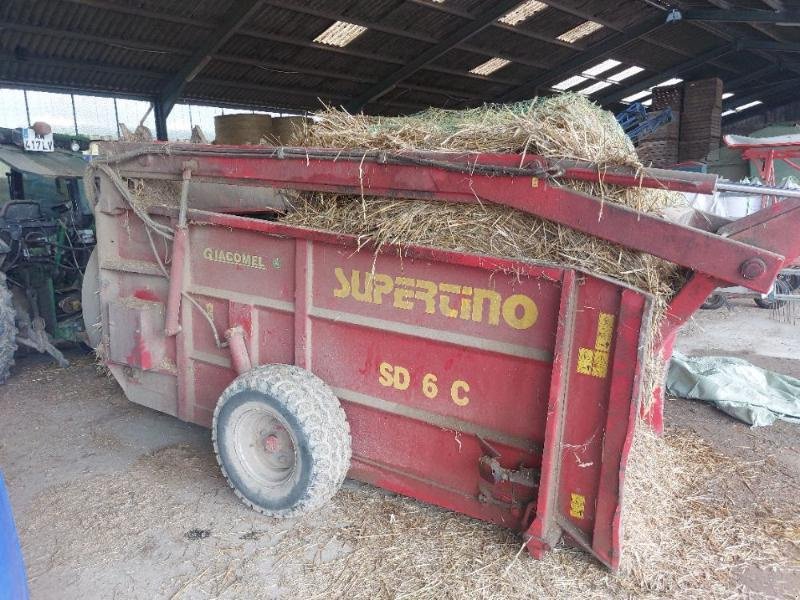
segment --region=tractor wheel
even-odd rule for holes
[[[711,310],[715,310],[725,306],[726,302],[724,295],[716,293],[709,296],[705,302],[701,305],[701,309]]]
[[[351,452],[349,425],[338,399],[324,382],[309,372],[297,366],[275,364],[258,367],[238,377],[222,394],[215,409],[212,428],[212,437],[217,460],[229,484],[244,503],[265,515],[276,517],[291,517],[314,511],[331,499],[341,486],[349,467]]]
[[[7,286],[7,282],[5,273],[0,272],[0,383],[4,383],[8,378],[10,374],[10,369],[14,363],[14,357],[17,347],[16,339],[17,329],[15,321],[16,315],[11,292]]]
[[[756,305],[764,309],[777,309],[782,307],[786,304],[786,300],[782,300],[765,298],[758,297],[753,299]],[[774,289],[776,294],[788,294],[793,291],[791,285],[783,276],[780,276],[776,279]]]

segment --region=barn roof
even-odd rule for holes
[[[409,113],[428,106],[464,107],[487,101],[506,101],[552,93],[575,75],[570,91],[584,90],[601,104],[611,106],[666,79],[720,76],[730,97],[727,108],[758,99],[767,107],[795,98],[800,69],[800,27],[800,10],[784,10],[781,0],[737,0],[735,7],[727,0],[665,2],[655,0],[369,0],[4,0],[0,5],[0,86],[94,93],[158,100],[168,109],[175,101],[289,110],[317,109],[322,102],[380,114]]]

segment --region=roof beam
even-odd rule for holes
[[[37,34],[101,44],[123,49],[162,55],[191,56],[192,52],[180,48],[117,38],[108,38],[92,34],[68,31],[45,27],[22,25],[6,21],[0,21],[0,29],[19,31],[24,33]],[[211,59],[236,64],[254,66],[267,71],[292,72],[365,84],[375,83],[377,79],[361,77],[333,71],[313,69],[287,63],[278,63],[226,54],[214,54]],[[461,98],[478,98],[479,94],[457,89],[438,88],[433,86],[404,86],[405,88]],[[125,74],[161,78],[169,77],[169,73],[122,68]],[[99,70],[114,73],[122,71],[108,65],[98,65]],[[52,67],[59,63],[58,59],[46,59]],[[9,60],[14,56],[0,53],[0,58],[5,57]],[[494,85],[503,85],[503,81],[495,81]],[[24,59],[24,55],[17,58]],[[399,60],[396,64],[402,64]]]
[[[749,49],[770,51],[777,52],[783,52],[796,53],[800,52],[800,43],[796,42],[762,41],[764,40],[749,40],[745,43]]]
[[[163,79],[166,74],[161,72],[126,67],[122,67],[89,61],[53,58],[49,57],[28,55],[24,53],[19,55],[12,53],[0,53],[0,63],[13,64],[34,64],[49,67],[55,67],[67,69],[79,68],[116,75],[124,75],[130,77],[138,77],[158,80]]]
[[[581,70],[592,65],[599,58],[622,47],[638,38],[659,28],[670,21],[667,17],[660,15],[630,28],[626,31],[616,33],[588,48],[583,52],[572,59],[560,64],[557,68],[550,71],[542,76],[529,81],[522,85],[514,88],[503,94],[498,100],[503,101],[514,100],[534,94],[539,87],[563,78],[575,71]]]
[[[683,12],[683,19],[690,21],[719,22],[734,23],[777,23],[800,24],[800,10],[786,10],[774,11],[766,10],[732,9],[690,9]]]
[[[380,32],[433,45],[438,43],[439,39],[428,35],[384,25],[378,22],[362,19],[356,17],[299,5],[295,3],[278,0],[267,0],[268,4],[277,8],[333,21],[343,21],[355,24],[371,30]],[[512,31],[537,40],[575,49],[574,45],[545,35],[522,31],[516,28],[510,27]],[[461,43],[460,48],[472,52],[492,57],[500,56],[495,50]],[[549,68],[545,63],[528,58],[507,56],[510,60],[538,68]],[[474,20],[474,16],[464,17],[459,14],[453,16]]]
[[[749,72],[739,77],[725,81],[725,92],[732,92],[740,88],[745,84],[755,79],[770,75],[773,73],[781,71],[781,65],[771,64],[766,67]]]
[[[117,48],[153,54],[188,56],[192,53],[176,47],[135,40],[122,39],[118,37],[107,37],[93,33],[86,33],[54,28],[21,24],[3,20],[0,23],[0,30],[7,30],[36,35],[40,34],[59,38],[106,45]]]
[[[770,83],[759,86],[758,90],[749,93],[743,96],[735,96],[724,101],[723,104],[723,111],[728,110],[736,106],[740,106],[749,102],[757,100],[764,100],[774,95],[797,88],[798,84],[798,78],[791,78],[793,79],[784,80]]]
[[[261,9],[263,0],[240,0],[234,3],[232,10],[227,11],[221,24],[210,33],[206,42],[198,48],[184,65],[170,80],[166,82],[158,99],[166,116],[179,98],[186,84],[196,77],[208,63],[216,52],[247,22]]]
[[[64,0],[72,3],[134,16],[153,19],[207,29],[213,29],[214,25],[198,19],[169,13],[158,12],[130,6],[125,6],[112,1],[102,0]]]
[[[742,41],[742,36],[740,32],[736,31],[731,31],[725,23],[713,23],[709,22],[695,21],[693,25],[729,41]],[[753,55],[772,63],[778,63],[782,64],[780,59],[776,59],[773,55],[766,51],[755,49],[748,51]],[[734,10],[734,6],[727,0],[707,0],[712,4],[725,11]],[[763,25],[751,22],[750,26],[773,39],[777,39],[776,35]],[[800,68],[788,63],[784,65],[786,69],[800,73]],[[685,12],[692,8],[683,6],[684,2],[677,2],[678,6]],[[748,38],[746,42],[753,41],[752,38]]]
[[[639,81],[629,86],[620,89],[597,100],[598,104],[605,106],[611,104],[618,102],[628,96],[652,87],[665,80],[674,76],[687,73],[700,66],[715,59],[730,53],[738,49],[737,44],[733,43],[729,43],[701,54],[693,58],[673,66],[645,79]]]
[[[363,107],[379,98],[391,90],[399,83],[452,49],[490,26],[499,18],[520,4],[521,0],[498,0],[494,5],[474,21],[464,24],[437,44],[424,51],[404,66],[372,86],[366,91],[347,105],[347,109],[353,112],[360,111]]]
[[[214,54],[213,59],[219,61],[253,66],[265,71],[272,71],[282,73],[308,75],[328,79],[334,79],[362,84],[372,84],[378,81],[374,78],[342,73],[323,69],[316,69],[290,63],[275,63],[263,59],[245,58],[233,55],[221,54]],[[442,88],[434,86],[403,84],[398,84],[402,88],[467,99],[482,99],[482,94],[453,88]]]
[[[301,47],[360,58],[367,60],[403,66],[405,62],[401,59],[384,55],[347,48],[323,45],[311,41],[278,34],[266,33],[248,29],[242,29],[237,34],[293,46]],[[460,70],[434,65],[427,65],[424,69],[458,77],[478,80],[492,84],[511,85],[518,85],[520,81],[502,77],[493,74],[489,77],[474,74],[464,70]]]
[[[361,19],[357,17],[300,5],[295,2],[290,2],[283,0],[267,0],[270,5],[283,9],[299,13],[337,21],[342,20],[374,30],[402,37],[433,44],[439,42],[436,38],[391,26],[387,26],[377,22]],[[550,36],[505,25],[501,23],[492,23],[522,36],[560,46],[574,48],[575,44],[568,43]],[[437,9],[453,16],[474,21],[475,16],[465,11],[458,9],[446,8],[444,4],[429,2],[430,8]],[[474,47],[463,47],[471,51],[490,54],[491,51]],[[525,0],[518,0],[518,5]]]
[[[157,81],[163,81],[169,74],[162,72],[138,69],[72,59],[57,59],[41,56],[28,56],[21,58],[12,53],[0,53],[0,64],[34,64],[65,69],[80,69],[125,76],[152,79],[154,91],[158,86]],[[199,84],[213,85],[234,89],[246,89],[262,92],[274,92],[313,99],[310,105],[319,106],[317,100],[321,98],[342,103],[347,100],[346,96],[319,89],[310,90],[232,80],[199,77],[193,80]],[[86,89],[88,93],[94,92],[105,93],[115,96],[152,100],[152,96],[146,92],[134,93],[103,86],[84,88],[70,84],[38,84],[34,82],[27,83],[19,81],[13,87],[22,87],[28,89],[42,89],[46,91],[54,90],[58,92],[71,93],[79,89]],[[391,100],[384,103],[406,109],[419,109],[424,105]],[[412,86],[431,93],[444,93],[448,90],[436,90],[422,86]],[[259,106],[250,101],[240,105]],[[236,106],[236,102],[226,102],[231,106]],[[457,95],[458,91],[453,91],[451,95]],[[3,80],[5,87],[8,80]]]
[[[768,24],[767,25],[759,23],[749,23],[750,27],[756,30],[774,40],[781,41],[786,41],[785,37],[781,34],[779,34],[772,30]],[[727,0],[706,0],[716,8],[728,10],[737,8],[729,1]],[[782,6],[774,6],[769,6],[775,10],[782,10]]]

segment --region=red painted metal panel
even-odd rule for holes
[[[634,429],[631,424],[636,417],[641,399],[637,397],[642,370],[642,355],[646,350],[640,346],[640,330],[645,310],[645,298],[628,290],[622,290],[619,317],[610,372],[611,380],[600,466],[599,491],[597,495],[596,515],[592,535],[592,549],[607,563],[615,569],[619,566],[621,542],[620,522],[621,516],[621,495],[617,491],[623,489],[624,474],[625,468],[619,457],[627,456]]]
[[[554,355],[546,416],[545,441],[543,447],[541,471],[539,483],[540,491],[538,495],[535,510],[535,517],[525,533],[526,546],[533,556],[539,558],[560,540],[561,530],[556,520],[556,504],[561,470],[559,461],[563,439],[567,393],[572,364],[569,359],[572,354],[576,294],[576,279],[574,271],[567,271],[564,276],[559,306]]]

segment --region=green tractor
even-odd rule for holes
[[[82,318],[81,287],[84,273],[95,242],[93,213],[84,193],[83,178],[86,162],[78,151],[81,145],[76,139],[53,135],[46,124],[36,123],[32,128],[0,129],[0,173],[5,173],[6,185],[0,185],[0,384],[7,379],[18,347],[49,353],[62,367],[69,364],[56,345],[62,342],[85,343],[87,338]]]

